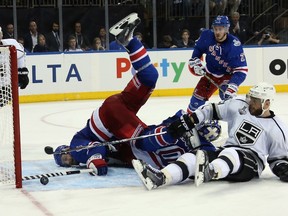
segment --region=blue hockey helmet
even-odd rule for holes
[[[227,27],[229,30],[230,24],[230,22],[228,17],[226,16],[217,16],[212,23],[212,27],[216,26],[220,26]]]
[[[68,149],[70,147],[66,145],[61,145],[57,147],[54,153],[54,159],[56,164],[60,166],[65,166],[62,161],[61,158],[62,155],[66,153],[64,151]]]
[[[215,140],[220,136],[221,132],[221,126],[218,122],[217,120],[211,120],[209,121],[205,121],[205,123],[201,124],[197,130],[200,136],[204,137],[208,142],[211,142]]]

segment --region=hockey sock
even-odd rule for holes
[[[194,176],[195,174],[195,168],[196,158],[194,154],[190,153],[186,153],[182,155],[177,159],[178,160],[171,163],[167,166],[161,170],[164,174],[166,178],[166,184],[175,184],[185,180],[189,177]]]
[[[130,42],[126,47],[130,52],[129,54],[131,63],[132,63],[134,69],[138,71],[138,72],[142,70],[144,66],[145,67],[146,67],[151,64],[152,64],[150,59],[145,48],[143,46],[141,42],[135,37]]]
[[[215,173],[217,173],[216,177],[213,178],[218,179],[225,178],[230,173],[230,169],[228,164],[223,160],[219,158],[218,158],[211,162],[211,163],[215,171]]]
[[[191,96],[193,97],[190,99],[189,107],[188,105],[187,111],[188,113],[192,113],[194,111],[199,107],[205,104],[205,101],[203,100],[201,100],[195,97],[196,96]]]
[[[130,60],[134,69],[137,71],[137,77],[141,83],[152,88],[154,88],[156,84],[158,77],[158,72],[154,66],[153,66],[146,50],[141,43],[135,36],[126,47],[129,51]]]
[[[230,174],[234,174],[234,173],[238,172],[241,166],[239,155],[235,149],[231,148],[224,148],[226,149],[222,150],[218,156],[219,157],[211,162],[211,163],[214,167],[216,173],[218,173],[217,178],[224,178]]]

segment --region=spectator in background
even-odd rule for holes
[[[46,39],[44,35],[43,34],[39,34],[38,38],[38,42],[35,46],[33,50],[34,54],[36,52],[48,52],[50,51],[46,43]]]
[[[58,22],[53,22],[52,25],[52,31],[46,34],[46,42],[48,47],[50,51],[55,52],[61,51],[60,48],[60,43],[59,30],[59,26]]]
[[[81,48],[77,48],[77,46],[76,37],[72,35],[70,35],[68,39],[68,48],[63,51],[66,52],[74,52],[72,51],[76,52],[83,51]]]
[[[142,44],[146,49],[149,49],[148,45],[143,41],[143,34],[140,32],[136,32],[134,33],[134,37],[136,37]]]
[[[97,37],[99,37],[101,41],[101,45],[105,50],[106,48],[106,29],[103,27],[101,27],[99,31],[99,36]]]
[[[228,0],[228,4],[230,9],[230,12],[229,12],[231,16],[234,12],[237,12],[239,7],[241,3],[241,0]]]
[[[3,35],[3,39],[14,39],[14,28],[13,24],[7,24],[6,29],[6,30]]]
[[[200,0],[191,0],[192,14],[196,16],[200,16],[204,14],[205,2],[206,1]],[[187,3],[189,3],[188,1]]]
[[[38,39],[39,31],[38,33],[37,25],[35,21],[30,21],[29,26],[29,33],[24,36],[24,47],[28,52],[32,52],[33,49],[37,43]]]
[[[73,33],[69,36],[68,41],[69,41],[70,36],[74,36],[76,41],[76,48],[79,49],[86,50],[90,48],[90,44],[88,39],[86,35],[82,33],[82,27],[80,22],[75,22],[74,27],[74,33]],[[68,45],[69,47],[69,44]]]
[[[105,50],[103,46],[101,44],[101,39],[99,37],[95,37],[93,40],[91,49],[89,50],[92,51],[96,51]]]
[[[190,31],[187,29],[183,29],[181,35],[181,41],[180,39],[177,43],[177,47],[179,48],[183,48],[194,47],[195,42],[194,41],[190,39]]]
[[[173,12],[173,16],[177,16],[179,17],[183,16],[183,6],[184,0],[173,0],[171,6],[171,11]]]
[[[224,15],[226,7],[227,7],[227,0],[210,0],[209,2],[209,6],[211,14],[216,15]]]
[[[230,15],[234,12],[238,11],[239,6],[241,2],[241,0],[210,0],[209,3],[210,11],[212,11],[212,14],[219,15],[223,15],[227,13],[225,13],[227,6],[228,5],[229,5],[230,11],[229,10],[229,15]]]
[[[262,35],[262,36],[258,42],[259,47],[261,45],[268,45],[279,44],[280,42],[280,40],[276,35],[271,29],[266,29],[268,30],[265,30],[263,34]]]
[[[177,46],[173,41],[172,37],[169,35],[165,35],[162,37],[162,41],[158,44],[158,48],[177,48]]]
[[[248,22],[242,22],[240,18],[240,14],[237,12],[233,12],[231,15],[231,23],[229,31],[229,33],[237,37],[241,42],[243,44],[247,41],[250,35],[252,36],[252,32],[251,32],[249,27],[247,23]]]

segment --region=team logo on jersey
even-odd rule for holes
[[[238,111],[240,115],[245,115],[247,113],[246,108],[247,110],[247,106],[242,107],[244,108],[239,108]]]
[[[248,120],[243,120],[240,125],[235,134],[236,138],[236,139],[241,146],[243,146],[254,145],[256,141],[259,137],[263,130],[263,129],[258,126],[257,126],[251,122],[247,121]]]
[[[238,40],[235,39],[233,40],[234,46],[240,46],[241,44],[242,43]]]

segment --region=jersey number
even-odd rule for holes
[[[163,164],[167,164],[177,160],[181,155],[185,153],[184,149],[183,149],[178,146],[172,145],[173,146],[166,147],[162,149],[157,150],[156,153],[161,159],[163,163]]]

